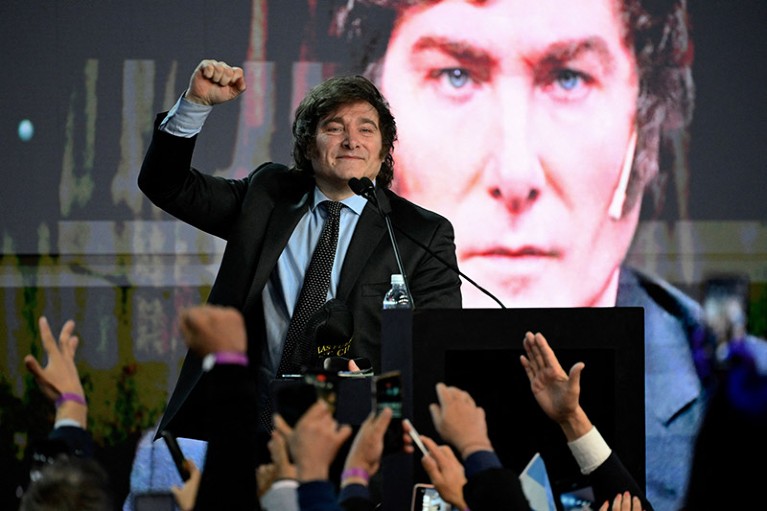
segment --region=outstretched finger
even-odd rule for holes
[[[535,337],[532,332],[527,331],[523,340],[523,344],[525,351],[528,365],[534,375],[542,369],[542,360],[536,349]]]
[[[38,361],[32,355],[28,355],[24,357],[24,362],[26,367],[34,376],[38,380],[44,379],[43,369],[40,365]]]
[[[56,342],[47,319],[44,315],[39,318],[38,324],[40,329],[40,334],[44,350],[49,354],[56,351]]]
[[[443,466],[449,459],[447,452],[452,452],[449,446],[440,446],[428,436],[421,435],[421,438],[429,453],[429,457],[433,458],[437,465],[439,467]]]
[[[438,382],[436,385],[436,392],[440,407],[444,406],[447,398],[448,392],[448,388],[443,382]]]
[[[69,318],[64,324],[59,335],[59,342],[64,343],[71,337],[75,327],[75,322]]]
[[[520,362],[529,380],[532,381],[535,377],[535,372],[533,368],[529,359],[524,355],[520,355]]]
[[[66,339],[61,341],[60,346],[60,351],[70,359],[74,360],[76,353],[77,348],[79,344],[79,339],[77,335],[72,335]]]
[[[547,351],[548,345],[543,335],[539,333],[535,333],[531,338],[531,354],[535,362],[537,369],[542,371],[549,367],[551,360]]]
[[[441,422],[441,407],[435,403],[430,403],[429,406],[429,410],[432,420],[432,422],[437,428]]]
[[[388,427],[391,421],[393,412],[391,408],[387,407],[384,407],[379,414],[373,416],[372,421],[372,426],[376,432],[382,436],[384,432]]]
[[[543,359],[545,364],[550,367],[557,369],[561,369],[561,366],[553,350],[550,346],[548,342],[542,334],[538,333],[536,335],[536,343]]]

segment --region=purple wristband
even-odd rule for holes
[[[202,367],[204,371],[209,371],[216,365],[234,365],[247,366],[249,362],[247,355],[239,352],[217,352],[206,355],[202,363]]]
[[[233,352],[218,352],[214,354],[216,362],[216,364],[224,364],[235,365],[248,366],[248,359],[247,355],[243,353]]]
[[[342,481],[349,478],[354,477],[360,478],[368,482],[370,478],[370,475],[365,469],[353,467],[354,468],[349,468],[344,470],[341,475],[341,479]]]
[[[66,401],[72,401],[80,404],[85,406],[87,405],[86,401],[84,397],[78,394],[72,393],[65,393],[67,392],[61,394],[59,398],[55,402],[55,406],[58,407],[62,405]]]

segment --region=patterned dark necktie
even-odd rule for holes
[[[303,367],[310,364],[316,355],[316,349],[306,337],[305,331],[308,321],[322,306],[326,301],[338,238],[340,210],[343,206],[341,202],[323,201],[327,214],[322,231],[305,276],[302,288],[291,319],[285,341],[282,356],[277,375],[302,373]]]

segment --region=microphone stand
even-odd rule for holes
[[[384,219],[390,239],[399,272],[403,277],[405,290],[410,301],[411,307],[415,311],[415,303],[410,290],[409,282],[400,255],[392,224],[388,214],[383,211],[378,201],[373,183],[369,178],[363,177],[362,179],[352,178],[349,181],[349,185],[353,192],[364,197],[374,204],[379,213]]]
[[[495,301],[502,309],[506,309],[506,306],[495,296],[492,293],[481,286],[454,266],[435,253],[424,244],[402,229],[395,226],[396,230],[421,248],[448,268],[473,285],[477,289]]]
[[[352,177],[349,181],[349,186],[355,194],[363,196],[374,203],[380,214],[384,217],[400,271],[405,279],[405,285],[407,292],[411,299],[411,303],[413,303],[408,284],[400,258],[396,241],[394,237],[392,225],[388,214],[382,211],[375,194],[375,189],[371,181],[367,178],[358,179]],[[470,283],[477,289],[495,301],[503,310],[507,307],[495,296],[462,272],[458,268],[446,261],[424,244],[408,233],[399,227],[395,227],[398,231],[448,268]]]

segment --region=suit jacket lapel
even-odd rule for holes
[[[263,289],[269,276],[276,265],[277,261],[288,242],[297,224],[309,206],[309,195],[311,190],[299,198],[297,202],[282,201],[277,203],[271,213],[264,235],[266,240],[271,240],[264,244],[262,253],[258,261],[251,291]]]
[[[362,212],[351,241],[343,265],[337,295],[339,299],[347,301],[352,288],[353,288],[370,258],[383,237],[387,235],[385,222],[373,204],[368,202]],[[383,211],[391,211],[388,199],[382,190],[376,189],[376,194]]]

